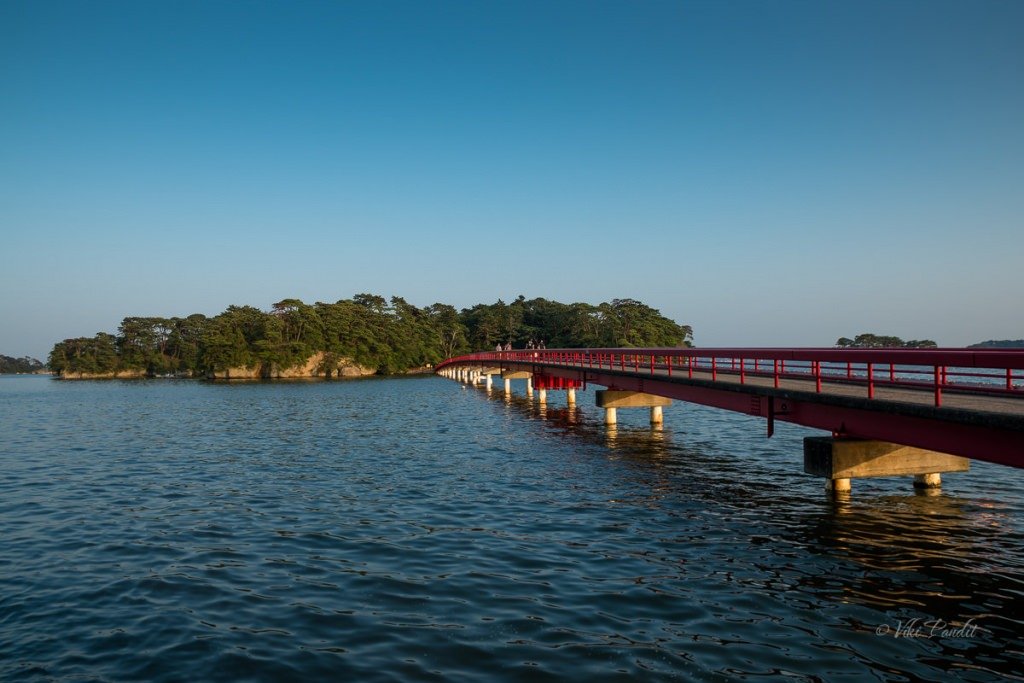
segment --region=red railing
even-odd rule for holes
[[[544,349],[482,352],[445,360],[438,368],[459,363],[522,363],[678,377],[707,379],[745,384],[751,377],[770,378],[777,389],[783,379],[813,380],[815,392],[822,392],[822,382],[864,386],[867,398],[874,399],[878,388],[904,388],[932,392],[935,406],[941,406],[944,391],[992,396],[1024,396],[1024,350],[914,349],[859,349],[811,348],[787,349],[731,348],[719,349],[620,348],[616,349]]]

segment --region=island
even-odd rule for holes
[[[929,340],[914,340],[904,341],[900,337],[889,335],[879,335],[871,333],[862,333],[857,335],[852,339],[843,336],[837,340],[835,346],[842,348],[919,348],[923,349],[932,348],[937,348],[936,342]]]
[[[691,346],[693,330],[662,315],[659,311],[633,299],[616,299],[596,305],[585,303],[567,304],[541,298],[527,300],[521,295],[510,303],[479,304],[460,310],[449,304],[436,303],[421,309],[396,296],[389,298],[365,293],[331,303],[307,304],[298,299],[283,299],[266,311],[250,306],[231,306],[212,318],[199,313],[184,317],[125,317],[116,333],[100,332],[93,336],[66,339],[55,344],[48,358],[49,367],[61,379],[140,378],[150,377],[205,378],[213,380],[330,378],[423,373],[445,358],[476,350],[493,350],[500,344],[522,349],[531,344],[552,348],[593,347]]]
[[[967,348],[997,349],[1024,348],[1024,339],[1018,339],[1016,340],[990,340],[971,345]]]
[[[37,359],[26,356],[21,358],[15,358],[4,355],[0,355],[0,374],[46,374],[48,371],[47,367]]]

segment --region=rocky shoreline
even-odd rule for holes
[[[189,373],[178,373],[166,375],[158,375],[142,369],[127,369],[105,373],[72,372],[66,371],[54,375],[58,380],[131,379],[163,378],[178,379],[192,379],[196,378],[217,381],[294,379],[341,379],[367,377],[378,374],[377,369],[359,365],[350,359],[340,359],[331,363],[322,352],[313,355],[304,363],[290,367],[280,367],[275,364],[258,364],[251,366],[231,367],[210,372],[202,376]],[[431,368],[418,368],[406,374],[413,374],[423,372],[430,372]]]

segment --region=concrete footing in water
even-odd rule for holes
[[[941,487],[941,473],[969,471],[969,459],[953,455],[881,441],[827,437],[806,437],[804,441],[804,469],[806,473],[826,478],[826,489],[836,492],[847,492],[851,490],[852,479],[874,477],[914,476],[914,488],[933,489]]]
[[[612,425],[617,423],[617,408],[646,407],[650,408],[650,424],[663,424],[663,413],[662,408],[671,404],[671,399],[665,397],[639,392],[607,389],[596,391],[596,405],[605,410],[605,424]]]

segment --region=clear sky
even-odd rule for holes
[[[363,291],[402,296],[418,306],[440,301],[461,307],[524,295],[568,302],[636,298],[693,327],[698,346],[823,345],[863,332],[932,339],[949,346],[1024,335],[1024,3],[1015,1],[578,1],[156,2],[0,0],[0,354],[44,357],[56,340],[114,330],[124,315],[216,314],[232,303],[268,308],[276,300],[334,301]]]

